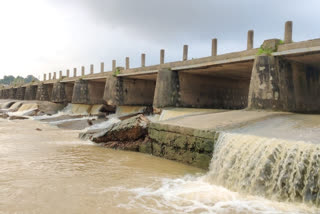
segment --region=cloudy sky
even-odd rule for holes
[[[271,0],[265,1],[257,0],[95,0],[0,0],[0,79],[5,75],[20,75],[24,76],[31,74],[42,78],[42,74],[62,70],[70,69],[84,65],[87,73],[90,64],[95,64],[95,72],[99,71],[99,62],[105,62],[105,70],[111,70],[111,60],[117,60],[117,65],[124,66],[125,57],[130,57],[131,67],[139,66],[141,53],[147,53],[147,65],[157,64],[159,60],[159,50],[163,48],[166,50],[166,61],[176,61],[182,59],[182,48],[184,44],[189,44],[189,58],[196,58],[210,55],[211,39],[218,38],[218,54],[242,50],[246,49],[246,39],[247,31],[251,29],[255,30],[255,47],[259,46],[264,39],[277,38],[283,38],[284,24],[286,20],[292,20],[294,25],[293,41],[298,41],[316,38],[320,38],[320,25],[319,0]]]

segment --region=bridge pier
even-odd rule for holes
[[[123,105],[144,106],[152,106],[154,97],[154,93],[156,84],[156,80],[142,79],[132,79],[128,78],[118,77],[109,76],[106,80],[105,88],[104,93],[104,99],[108,105],[114,106],[117,105]]]
[[[249,96],[249,108],[258,109],[268,109],[293,112],[310,113],[320,113],[320,102],[319,98],[320,92],[320,69],[313,66],[292,61],[280,57],[263,55],[256,57],[252,73]]]
[[[38,86],[34,85],[30,85],[26,87],[24,100],[34,100],[36,99],[37,91]]]
[[[104,92],[105,86],[105,82],[97,81],[85,80],[79,79],[81,80],[76,81],[74,85],[72,99],[72,103],[77,104],[88,104],[92,105],[97,104],[104,104],[105,102],[103,99]]]
[[[65,83],[57,82],[58,83],[54,83],[53,86],[52,92],[51,101],[57,103],[65,103],[67,102],[67,98],[65,90]]]
[[[49,84],[45,84],[41,83],[42,84],[39,84],[37,89],[36,100],[43,101],[50,101],[51,99],[52,88],[53,86]]]
[[[13,88],[9,89],[9,99],[16,99],[16,96],[17,88]]]
[[[24,100],[26,88],[24,87],[19,87],[18,89],[17,87],[16,98],[18,100]]]

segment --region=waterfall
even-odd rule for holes
[[[209,172],[205,177],[208,182],[221,185],[234,191],[257,195],[280,201],[299,202],[310,203],[318,206],[320,202],[320,145],[299,141],[291,141],[280,139],[260,137],[252,135],[233,133],[221,133],[217,142],[211,163]]]

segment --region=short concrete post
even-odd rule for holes
[[[142,53],[144,54],[141,54],[141,67],[145,67],[146,58],[146,54]]]
[[[70,77],[70,72],[69,68],[66,72],[66,76],[69,77]]]
[[[77,68],[74,68],[73,71],[73,76],[76,77],[77,75]]]
[[[94,72],[94,65],[92,63],[90,66],[90,74],[93,74]]]
[[[54,72],[53,75],[53,79],[56,80],[56,72]]]
[[[59,71],[59,78],[62,78],[62,71]]]
[[[162,49],[160,51],[160,64],[164,64],[165,58],[165,51],[166,50]]]
[[[215,38],[213,39],[212,40],[212,56],[217,56],[217,39]]]
[[[254,32],[253,30],[249,30],[247,36],[247,50],[253,49],[254,37]]]
[[[43,74],[43,80],[46,81],[46,74]]]
[[[126,62],[126,69],[130,69],[130,58],[128,57],[127,56],[125,60]]]
[[[100,64],[100,70],[101,68],[100,72],[103,73],[104,71],[104,63],[102,61]]]
[[[284,43],[288,44],[286,43],[292,43],[292,31],[293,25],[292,21],[287,21],[285,24],[285,28]]]
[[[184,45],[183,50],[183,61],[189,60],[188,59],[188,45]]]
[[[116,70],[116,60],[112,60],[112,71],[115,72]]]
[[[85,67],[83,65],[81,68],[81,76],[84,76],[85,74]]]
[[[49,80],[53,79],[52,78],[52,74],[50,72],[49,74]]]

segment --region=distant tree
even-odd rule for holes
[[[10,75],[8,76],[4,76],[4,78],[2,79],[0,79],[0,84],[5,85],[16,84],[20,84],[29,83],[35,81],[40,81],[37,78],[32,75],[28,75],[26,78],[20,77],[22,76],[18,76],[15,78],[14,76]]]

